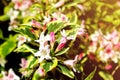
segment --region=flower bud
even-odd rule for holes
[[[56,51],[59,51],[64,48],[67,41],[66,37],[62,37],[60,41],[60,43],[57,47]]]

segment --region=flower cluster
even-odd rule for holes
[[[119,50],[120,42],[120,38],[119,40],[120,37],[119,32],[115,30],[110,33],[106,33],[106,35],[104,35],[99,29],[98,31],[94,31],[96,32],[89,37],[91,37],[90,40],[91,38],[90,46],[88,52],[88,53],[92,53],[96,55],[98,59],[104,62],[107,62],[112,61],[116,63],[118,63],[120,58],[120,53],[119,55],[120,48]]]

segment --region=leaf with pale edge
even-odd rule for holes
[[[54,57],[52,60],[53,61],[46,61],[40,65],[44,68],[45,72],[51,71],[53,69],[58,65],[58,61],[57,58]]]
[[[75,76],[73,72],[73,71],[68,68],[66,68],[68,67],[60,64],[58,66],[58,70],[63,74],[73,79]]]
[[[11,36],[10,38],[5,41],[5,42],[0,45],[0,56],[4,58],[14,50],[16,46],[16,36]]]
[[[102,71],[100,71],[99,74],[104,80],[114,80],[112,76],[112,75],[109,74]]]
[[[63,22],[59,22],[55,21],[54,22],[50,22],[47,26],[48,32],[49,33],[53,31],[56,33],[58,31],[59,31],[65,27],[63,24]]]
[[[96,71],[96,67],[87,77],[87,78],[84,79],[86,80],[92,80],[93,77]]]

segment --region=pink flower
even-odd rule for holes
[[[50,42],[53,43],[55,42],[55,34],[56,33],[52,32],[50,34]]]
[[[85,33],[85,29],[83,28],[79,28],[77,35],[84,35]]]
[[[65,15],[59,12],[54,13],[52,14],[53,20],[54,21],[59,20],[57,21],[62,21],[67,22],[68,21],[68,17]]]
[[[16,75],[12,69],[9,69],[8,74],[7,76],[5,73],[4,71],[3,73],[3,80],[20,80],[19,76]]]
[[[62,37],[60,41],[60,43],[57,47],[56,52],[59,51],[65,47],[67,41],[66,37]]]
[[[44,45],[46,46],[40,46],[39,48],[39,52],[38,50],[35,54],[34,52],[34,56],[40,57],[39,58],[39,62],[41,62],[45,59],[48,59],[46,60],[51,59],[50,52],[49,45]]]
[[[68,19],[66,15],[62,14],[61,15],[61,20],[64,21],[68,21]]]
[[[83,58],[84,54],[85,53],[80,53],[78,56],[78,60],[81,60]]]
[[[85,7],[84,6],[79,4],[79,5],[76,6],[82,11],[86,10],[85,9]]]
[[[120,50],[120,42],[118,42],[118,43],[114,45],[114,47],[116,50]]]
[[[8,31],[12,31],[14,29],[18,28],[18,22],[13,20],[14,21],[11,20],[9,24]]]
[[[23,43],[27,41],[27,38],[23,36],[19,35],[18,38],[18,47],[22,45]]]
[[[45,76],[45,73],[44,68],[43,70],[40,66],[37,71],[40,76]]]
[[[90,52],[88,56],[89,59],[94,60],[95,60],[96,55]]]
[[[61,0],[55,4],[54,7],[57,8],[63,5],[64,4],[64,0]]]
[[[40,26],[42,25],[38,22],[34,20],[32,20],[31,23],[32,26],[38,28],[42,27]]]
[[[77,72],[75,68],[76,64],[77,61],[80,60],[80,55],[76,55],[74,59],[72,60],[67,60],[63,62],[65,65],[69,66],[74,70],[72,71]],[[78,72],[79,74],[79,71]]]
[[[110,70],[112,67],[112,65],[106,65],[105,68],[106,70]]]
[[[31,0],[27,0],[19,1],[13,0],[13,1],[15,4],[14,8],[17,9],[24,11],[25,10],[29,8],[29,7],[32,3],[32,1]]]
[[[23,68],[26,68],[27,67],[27,63],[28,63],[26,59],[25,58],[21,58],[21,62],[20,66]]]
[[[25,58],[21,58],[21,64],[20,65],[23,69],[27,68],[27,63],[28,63],[26,59]],[[26,71],[22,71],[22,73],[21,71],[22,75],[27,75],[29,73]]]
[[[51,18],[49,14],[48,16],[44,16],[44,20],[43,23],[44,25],[48,24],[51,20]]]
[[[107,47],[106,45],[105,52],[105,53],[109,54],[113,54],[113,50],[111,46],[110,48],[109,44]]]

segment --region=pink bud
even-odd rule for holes
[[[80,53],[78,57],[79,61],[80,60],[83,58],[83,54],[85,53]]]
[[[34,20],[33,19],[31,23],[33,27],[41,28],[39,27],[41,26],[40,23]]]
[[[45,33],[47,26],[46,28],[46,23],[42,28]]]
[[[55,42],[55,36],[54,32],[51,32],[50,35],[50,42],[53,43]]]
[[[95,54],[91,53],[88,55],[89,59],[94,60],[95,60],[95,56],[96,58]]]
[[[66,37],[62,37],[60,41],[60,43],[57,48],[57,51],[59,51],[64,48],[67,41]]]
[[[56,21],[57,19],[58,18],[53,18],[52,22],[53,21]]]
[[[45,74],[45,73],[44,69],[43,69],[39,67],[37,71],[40,76],[44,76]]]
[[[105,68],[107,70],[111,69],[112,67],[112,65],[106,65]]]
[[[19,65],[23,68],[26,68],[27,64],[27,60],[24,58],[21,59],[21,64]]]

